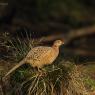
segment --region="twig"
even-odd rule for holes
[[[65,44],[70,44],[72,40],[76,39],[77,38],[89,35],[94,34],[95,34],[95,25],[93,26],[84,28],[76,30],[72,30],[69,32],[70,33],[66,35],[68,36],[65,36],[64,40],[65,38]]]

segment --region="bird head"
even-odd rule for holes
[[[57,47],[58,47],[64,44],[65,43],[61,40],[56,40],[53,45]]]

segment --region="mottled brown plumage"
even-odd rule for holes
[[[59,47],[64,43],[60,40],[56,40],[52,46],[52,47],[45,46],[41,46],[35,47],[29,51],[29,52],[25,58],[14,67],[4,76],[6,77],[7,76],[15,70],[22,65],[26,63],[31,65],[33,67],[37,67],[38,69],[43,67],[45,65],[52,64],[53,62],[57,57],[59,53]]]

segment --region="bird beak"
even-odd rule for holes
[[[63,46],[64,42],[64,40],[62,43]]]
[[[62,39],[61,38],[62,44],[63,45],[64,44],[64,40]]]

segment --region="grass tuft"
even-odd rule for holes
[[[42,69],[43,73],[42,77],[36,70],[31,67],[26,65],[22,66],[14,72],[14,73],[10,78],[10,82],[11,86],[10,95],[89,95],[87,94],[86,94],[86,90],[83,83],[81,76],[81,73],[77,70],[77,66],[73,62],[65,61],[59,56],[60,58],[55,62],[51,65],[46,66]],[[40,42],[41,41],[31,39],[31,35],[27,34],[27,30],[26,33],[27,39],[22,40],[22,39],[18,37],[9,39],[7,43],[8,46],[10,46],[10,48],[12,51],[11,57],[13,60],[13,62],[18,62],[25,57],[29,50],[35,46],[37,46]],[[22,38],[24,38],[23,34],[22,33]]]
[[[14,73],[15,74],[11,76],[11,84],[14,84],[14,82],[18,83],[21,91],[19,92],[23,92],[23,95],[25,94],[28,95],[61,95],[62,92],[63,95],[67,94],[65,95],[89,95],[85,93],[87,93],[81,77],[79,72],[76,67],[76,65],[71,63],[72,62],[62,61],[57,64],[54,63],[53,65],[47,66],[43,68],[45,73],[45,74],[41,76],[36,70],[36,73],[33,69],[29,68],[23,69],[21,68]],[[16,77],[19,76],[19,78]],[[66,94],[63,94],[64,93]]]

